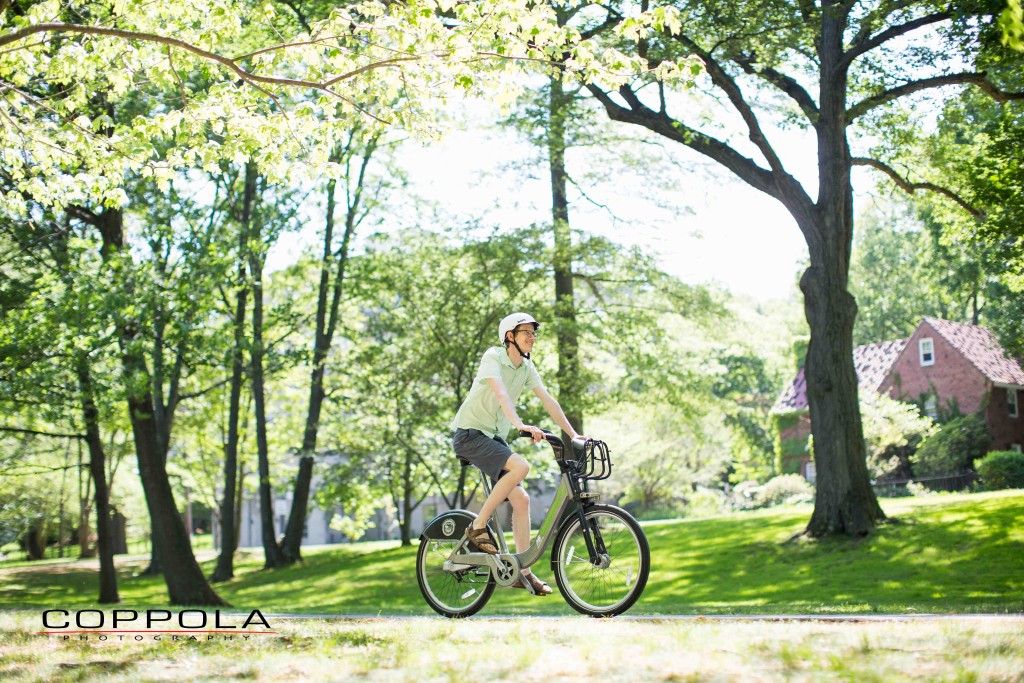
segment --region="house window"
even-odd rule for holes
[[[1008,388],[1007,391],[1008,411],[1009,417],[1017,418],[1019,413],[1017,395],[1017,389],[1013,388]]]
[[[924,411],[925,415],[933,419],[938,418],[937,403],[937,399],[935,395],[930,395],[925,398],[924,405]]]
[[[933,365],[935,361],[934,356],[934,346],[933,339],[929,338],[924,338],[919,341],[920,365],[923,366],[928,366]]]

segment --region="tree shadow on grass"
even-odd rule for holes
[[[903,524],[883,525],[865,539],[838,538],[796,543],[787,542],[804,520],[750,519],[729,524],[724,534],[723,525],[695,523],[652,529],[649,539],[657,557],[674,557],[670,571],[662,574],[655,565],[644,597],[670,612],[749,610],[753,609],[815,611],[841,605],[889,611],[910,604],[939,610],[1001,605],[1021,607],[1024,543],[1012,536],[1024,521],[1024,511],[1002,506],[979,518],[976,510],[943,509],[938,515],[928,509],[906,515]]]
[[[302,563],[268,571],[255,571],[244,574],[243,581],[220,585],[222,593],[235,607],[283,612],[376,614],[381,612],[396,613],[424,613],[424,604],[415,579],[415,556],[417,547],[395,547],[362,552],[354,546],[342,556],[330,550],[306,552]]]

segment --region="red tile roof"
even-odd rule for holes
[[[771,413],[786,413],[805,411],[808,407],[806,395],[806,386],[805,369],[801,366],[796,377],[790,385],[782,394],[771,409]]]
[[[868,391],[877,392],[892,366],[904,348],[908,340],[904,339],[860,346],[854,350],[854,364],[858,379],[858,383],[860,391]]]
[[[987,379],[995,384],[1024,386],[1024,370],[1018,362],[1008,357],[1004,349],[989,331],[982,327],[926,317],[922,320],[927,323],[955,349],[959,352],[984,374]]]
[[[876,392],[889,370],[904,347],[907,340],[898,340],[860,346],[854,349],[853,356],[854,364],[858,379],[858,385],[861,392]],[[806,382],[804,371],[802,367],[792,383],[781,395],[772,409],[772,413],[782,413],[801,412],[807,409]]]
[[[997,385],[1024,386],[1024,369],[1018,361],[1011,359],[993,335],[986,328],[933,318],[922,318],[922,324],[926,323],[979,370],[988,380]],[[899,340],[855,347],[853,356],[860,390],[876,392],[897,358],[904,348],[908,340]],[[793,382],[781,395],[772,409],[773,413],[801,412],[807,409],[806,380],[802,367]]]

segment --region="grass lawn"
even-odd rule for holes
[[[459,681],[511,680],[516,682],[759,681],[846,681],[1007,682],[1024,680],[1024,621],[1018,617],[965,617],[920,621],[803,622],[701,619],[681,621],[576,618],[447,620],[439,618],[273,621],[274,634],[248,640],[171,640],[168,635],[101,642],[93,635],[86,641],[34,634],[37,624],[32,616],[0,613],[0,679],[27,681],[173,681],[276,680]]]
[[[794,541],[810,516],[810,506],[780,508],[702,520],[648,523],[644,526],[652,549],[652,570],[646,592],[629,615],[706,614],[815,614],[1024,612],[1024,491],[882,500],[883,509],[897,522],[884,525],[865,540]],[[262,552],[242,552],[236,563],[236,579],[216,588],[239,612],[380,615],[432,615],[420,596],[415,579],[415,548],[402,548],[394,541],[306,549],[302,565],[273,571],[262,571]],[[78,609],[95,606],[98,564],[94,561],[0,562],[0,609],[37,611],[41,608]],[[136,576],[147,562],[118,560],[119,586],[124,608],[165,607],[167,594],[162,578]],[[481,615],[575,615],[557,595],[537,599],[521,591],[497,590]],[[214,556],[207,551],[201,564],[208,575],[213,570]],[[555,585],[546,561],[537,567],[537,573]]]

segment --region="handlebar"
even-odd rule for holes
[[[565,456],[565,444],[561,438],[546,430],[541,430],[544,434],[544,438],[551,446],[557,462],[565,468],[569,468],[581,478],[595,480],[605,479],[611,474],[611,461],[608,447],[604,442],[586,438],[579,438],[571,440],[572,448],[571,457],[567,460]],[[518,435],[532,438],[532,433],[527,431],[520,431]]]
[[[548,430],[542,430],[546,440],[556,451],[560,449],[564,451],[565,445],[564,441],[553,433]],[[573,446],[577,448],[582,448],[591,439],[583,438],[572,439]],[[532,432],[521,430],[518,435],[522,437],[532,438]]]

